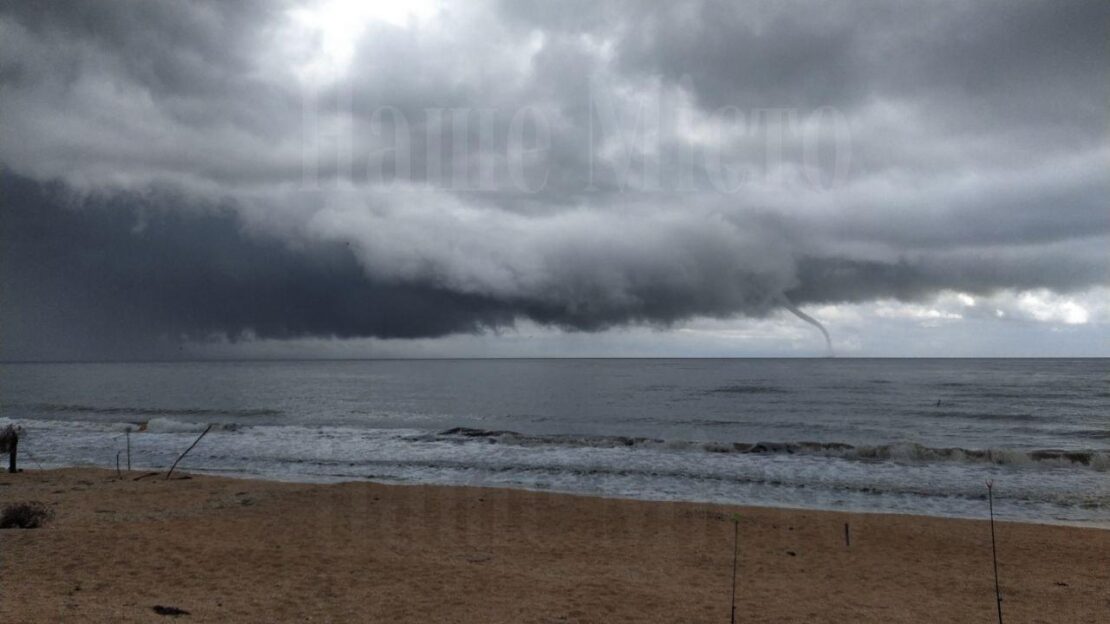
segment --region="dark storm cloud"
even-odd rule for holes
[[[767,315],[786,292],[796,304],[925,298],[945,289],[978,294],[1033,288],[1072,292],[1109,284],[1105,104],[1110,98],[1105,2],[826,3],[817,11],[808,3],[471,3],[442,6],[436,17],[399,26],[371,21],[349,41],[304,21],[302,3],[236,2],[7,3],[0,10],[0,193],[2,197],[4,358],[172,350],[178,341],[218,335],[425,337],[506,327],[523,318],[566,329],[593,331],[626,324],[666,325],[699,316]],[[539,150],[523,160],[512,134],[522,118]],[[768,152],[779,113],[789,117],[781,154]],[[804,153],[809,130],[819,138],[816,161]],[[655,133],[637,134],[642,114]],[[816,118],[841,125],[794,126]],[[486,170],[494,184],[473,186]]]
[[[499,326],[512,321],[511,310],[495,301],[441,290],[426,284],[390,284],[369,280],[347,248],[336,244],[296,250],[277,240],[250,236],[233,213],[221,205],[174,211],[184,199],[172,193],[115,194],[78,201],[58,184],[44,184],[2,172],[0,186],[4,217],[0,224],[0,280],[6,294],[0,312],[2,339],[6,357],[67,357],[90,352],[109,356],[164,355],[174,350],[178,339],[241,338],[248,334],[276,338],[305,335],[423,337]]]
[[[740,309],[765,313],[773,304],[766,294],[779,287],[772,276],[751,274],[719,261],[723,250],[702,250],[708,280],[736,277],[737,287],[713,289],[698,281],[666,280],[666,264],[643,260],[643,279],[622,286],[619,275],[602,290],[595,274],[602,258],[562,258],[566,268],[552,284],[549,296],[525,298],[474,295],[439,286],[435,275],[402,283],[370,278],[347,246],[335,243],[296,247],[270,237],[252,235],[228,206],[181,206],[190,200],[172,191],[125,192],[79,197],[58,184],[45,184],[3,172],[0,187],[4,218],[0,224],[0,281],[8,297],[0,307],[0,325],[6,357],[65,357],[92,352],[105,356],[166,356],[180,340],[275,338],[302,336],[417,338],[503,327],[522,316],[569,329],[595,330],[629,322],[664,323],[700,314],[725,315]]]

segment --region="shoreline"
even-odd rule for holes
[[[569,490],[534,488],[523,486],[478,485],[467,484],[396,481],[373,478],[280,478],[264,474],[213,470],[193,467],[179,469],[174,472],[222,478],[304,485],[333,485],[366,483],[402,487],[432,487],[485,489],[517,491],[620,501],[636,501],[648,503],[670,503],[753,509],[781,510],[801,512],[823,512],[859,515],[869,515],[978,521],[988,521],[987,512],[980,516],[947,515],[857,508],[807,507],[801,506],[746,504],[694,498],[642,498]],[[1104,521],[1025,519],[1000,518],[996,515],[995,522],[1030,525],[1059,526],[1110,531],[1110,520]],[[115,472],[114,468],[93,464],[47,464],[41,468],[35,467],[36,472],[73,469]],[[160,471],[162,468],[136,468],[130,471],[134,474]]]
[[[42,500],[56,516],[41,530],[0,530],[0,575],[4,580],[0,621],[33,624],[60,620],[150,622],[155,604],[190,610],[188,621],[589,622],[726,622],[734,513],[740,513],[740,574],[736,596],[742,621],[871,622],[941,622],[990,621],[995,611],[987,521],[921,516],[633,500],[513,489],[353,482],[317,484],[175,472],[172,480],[135,471],[118,480],[114,469],[66,468],[0,476],[0,501]],[[1001,521],[997,523],[1001,582],[1007,616],[1019,621],[1097,622],[1110,606],[1110,532],[1097,528]],[[845,522],[849,524],[851,544],[845,544]]]

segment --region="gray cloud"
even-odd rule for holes
[[[297,249],[274,239],[250,235],[227,206],[193,206],[185,211],[180,204],[187,200],[171,192],[116,193],[100,197],[75,198],[58,184],[46,185],[10,174],[0,176],[4,218],[0,224],[1,282],[7,295],[0,309],[0,333],[6,357],[63,359],[81,355],[164,357],[175,353],[181,339],[316,336],[385,336],[411,338],[475,331],[512,322],[511,308],[488,298],[452,292],[428,284],[383,282],[368,279],[347,247],[337,243]]]
[[[295,19],[299,3],[11,3],[0,9],[0,152],[2,200],[4,357],[85,357],[99,354],[172,353],[180,341],[212,337],[431,337],[509,327],[522,318],[568,330],[595,331],[630,324],[665,326],[696,317],[766,316],[785,293],[798,305],[928,297],[944,289],[979,294],[1033,287],[1068,293],[1110,283],[1105,130],[1107,10],[1101,2],[828,4],[821,12],[799,4],[669,3],[475,3],[442,7],[437,17],[403,26],[371,21],[343,51]],[[522,119],[539,150],[523,157],[512,141]],[[637,116],[646,113],[656,133],[638,134]],[[394,137],[400,128],[411,140],[399,149]],[[781,154],[767,147],[782,129]],[[779,111],[797,123],[775,126]]]

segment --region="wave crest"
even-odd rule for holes
[[[684,441],[642,437],[587,435],[529,435],[511,431],[457,427],[432,435],[429,439],[462,441],[468,439],[483,439],[490,443],[508,444],[520,446],[557,446],[606,448],[629,447],[650,447],[718,453],[789,454],[804,454],[828,456],[864,461],[900,461],[988,463],[1004,465],[1032,464],[1036,463],[1081,466],[1101,471],[1110,470],[1110,453],[1096,450],[1028,449],[967,449],[955,447],[943,448],[932,447],[910,442],[869,446],[832,442],[708,442]]]

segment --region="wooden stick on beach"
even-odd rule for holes
[[[998,620],[999,624],[1003,624],[1002,605],[1002,600],[1000,592],[999,584],[996,543],[993,510],[993,480],[987,480],[986,484],[988,491],[992,552],[994,579]]]
[[[730,624],[735,624],[736,620],[736,580],[737,570],[738,548],[739,518],[739,514],[733,514],[732,518],[734,525],[734,553],[732,569],[732,582]]]
[[[9,473],[17,473],[17,455],[19,436],[19,431],[13,425],[10,425],[0,430],[0,453],[7,452],[9,455]]]
[[[199,442],[211,429],[213,425],[209,424],[208,426],[198,437],[177,459],[173,464],[167,473],[166,480],[168,480],[176,466]]]

